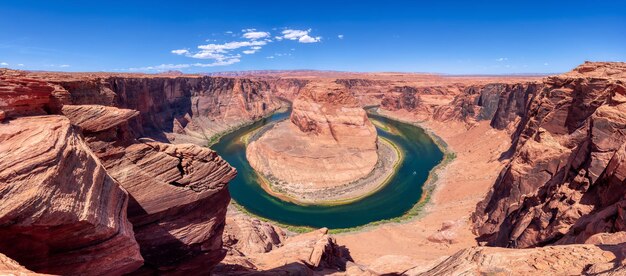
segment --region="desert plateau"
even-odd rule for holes
[[[626,275],[626,40],[617,34],[626,30],[626,11],[619,4],[576,1],[567,5],[528,3],[377,3],[375,7],[349,1],[338,3],[245,2],[186,2],[81,3],[30,1],[0,4],[0,21],[10,27],[0,31],[0,275],[334,275],[339,276],[412,275]],[[471,16],[457,11],[477,7]]]

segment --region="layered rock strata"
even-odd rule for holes
[[[130,196],[107,171],[66,118],[61,116],[19,117],[0,126],[0,237],[0,251],[34,271],[55,274],[72,274],[95,275],[129,273],[143,264],[131,225],[127,218],[126,210]]]
[[[585,63],[569,73],[544,79],[544,89],[529,95],[526,112],[518,113],[522,119],[513,133],[514,143],[510,151],[512,158],[509,164],[503,171],[485,200],[478,206],[473,218],[481,240],[493,245],[525,248],[550,244],[583,243],[602,239],[594,235],[601,233],[623,233],[626,229],[626,221],[624,216],[626,167],[624,147],[626,142],[626,66],[622,63]]]
[[[488,247],[473,247],[462,250],[429,269],[422,267],[417,267],[404,272],[403,275],[418,275],[422,276],[433,275],[620,275],[620,271],[624,272],[621,261],[625,256],[623,245],[604,246],[586,245],[571,245],[567,246],[549,246],[541,248],[527,249],[511,249]]]
[[[327,229],[323,228],[311,232],[280,239],[281,241],[261,250],[249,250],[245,253],[237,251],[229,254],[222,264],[213,272],[217,275],[312,275],[317,271],[335,272],[340,271],[345,271],[347,262],[352,261],[348,251],[337,245],[335,240],[328,233]],[[241,239],[232,244],[231,251],[239,243],[255,244],[260,245],[265,243],[255,239],[251,240]],[[240,227],[246,225],[258,225],[258,221],[248,220],[237,222]],[[228,234],[233,238],[241,235],[250,237],[247,231],[234,233],[231,229]],[[263,233],[274,235],[282,235],[266,227]]]
[[[2,238],[0,242],[0,250],[33,271],[60,274],[79,274],[90,275],[187,271],[195,273],[208,273],[225,255],[222,240],[226,209],[230,199],[226,184],[237,172],[211,150],[191,144],[173,145],[139,137],[157,130],[165,131],[169,127],[157,118],[168,115],[151,110],[149,106],[158,109],[167,108],[167,97],[158,98],[164,86],[158,85],[176,80],[165,78],[89,78],[77,80],[75,76],[66,76],[67,82],[48,75],[30,74],[3,71],[0,94],[0,105],[4,121],[0,129],[3,147],[0,168],[2,206],[0,214]],[[120,90],[121,85],[140,83],[129,90]],[[244,92],[231,86],[230,94],[238,95]],[[128,99],[126,92],[143,98]],[[180,81],[201,81],[203,78],[189,78]],[[137,109],[123,109],[114,106],[135,106]],[[137,108],[153,114],[145,117]],[[32,116],[44,114],[61,114],[56,116]],[[230,93],[226,84],[224,94]]]
[[[171,271],[208,271],[225,256],[221,238],[224,225],[226,209],[230,199],[226,185],[236,174],[235,169],[231,167],[212,150],[191,144],[181,144],[175,145],[158,142],[148,139],[134,139],[127,121],[138,115],[137,111],[92,105],[75,106],[66,104],[62,109],[72,122],[85,130],[86,140],[102,161],[107,170],[132,196],[128,208],[128,216],[134,227],[136,239],[140,246],[145,262],[144,270]],[[101,127],[95,130],[94,125]]]
[[[343,185],[363,178],[372,172],[378,161],[376,129],[367,117],[366,113],[360,106],[357,100],[343,87],[335,83],[310,83],[294,102],[292,112],[289,120],[277,124],[262,134],[259,139],[250,143],[246,152],[251,166],[274,182],[282,182],[288,191],[290,186],[297,187],[295,190],[322,192],[327,189]],[[307,201],[303,197],[298,200]]]
[[[140,112],[136,127],[141,129],[142,135],[153,136],[164,135],[159,139],[177,143],[194,143],[200,145],[207,145],[213,136],[264,116],[283,106],[282,101],[270,95],[272,87],[266,82],[244,79],[201,77],[153,77],[112,77],[54,81],[72,94],[72,104],[83,105],[103,105],[135,110]]]

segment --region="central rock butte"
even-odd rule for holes
[[[260,137],[248,145],[246,153],[251,166],[275,184],[280,186],[279,190],[307,191],[309,193],[317,191],[323,193],[337,187],[346,185],[365,177],[373,171],[378,161],[378,142],[376,130],[356,98],[342,85],[332,82],[310,82],[293,102],[293,110],[288,121],[279,122],[269,129],[261,129]],[[287,193],[299,200],[298,195]]]

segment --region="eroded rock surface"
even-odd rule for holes
[[[140,111],[137,127],[141,129],[143,135],[163,134],[165,140],[175,143],[193,143],[206,146],[212,136],[242,124],[265,116],[283,105],[281,101],[270,94],[272,88],[268,82],[244,79],[191,76],[182,77],[148,76],[142,77],[111,76],[99,78],[79,78],[75,80],[62,78],[51,80],[72,94],[72,105],[102,105]]]
[[[34,271],[55,274],[72,274],[95,275],[128,273],[138,268],[143,262],[131,225],[127,218],[128,193],[108,173],[80,136],[73,128],[67,118],[60,116],[19,117],[0,126],[0,237],[0,251]]]
[[[527,249],[511,249],[491,247],[472,247],[458,252],[432,268],[425,271],[419,267],[406,271],[404,275],[528,275],[587,275],[592,272],[615,273],[615,267],[620,266],[625,254],[624,247],[619,245],[607,246],[583,245],[569,245],[567,246],[549,246],[541,248]]]
[[[222,234],[227,206],[230,200],[226,184],[236,175],[235,169],[231,167],[212,150],[192,144],[170,144],[158,142],[148,139],[134,139],[130,133],[128,123],[124,121],[128,116],[121,116],[113,128],[98,132],[88,133],[86,137],[90,146],[101,160],[109,173],[129,192],[131,198],[128,208],[128,216],[134,227],[135,235],[146,264],[143,270],[173,271],[208,271],[224,257],[226,251],[222,249]],[[130,112],[110,107],[106,109],[113,115],[101,116],[106,118],[119,114],[126,114]]]
[[[0,275],[20,275],[18,276],[27,275],[45,275],[47,274],[42,274],[36,273],[27,269],[15,261],[7,257],[3,254],[0,253]]]
[[[66,274],[121,274],[134,271],[141,266],[141,273],[166,272],[181,272],[208,273],[225,255],[222,239],[226,209],[230,199],[226,185],[237,172],[211,150],[191,144],[173,145],[139,137],[157,130],[168,130],[167,120],[159,120],[172,114],[167,112],[178,106],[169,95],[159,98],[164,88],[177,94],[180,89],[167,89],[169,83],[177,83],[171,78],[84,77],[80,75],[62,76],[54,74],[32,74],[16,71],[2,71],[2,76],[13,81],[0,94],[2,98],[14,99],[16,95],[30,99],[35,94],[41,101],[10,101],[8,105],[1,106],[5,119],[0,131],[15,131],[15,136],[0,135],[12,143],[2,143],[2,147],[35,147],[10,153],[16,155],[3,161],[39,168],[53,179],[43,184],[37,182],[37,171],[24,171],[18,177],[7,163],[0,171],[8,177],[17,177],[31,185],[31,199],[15,197],[42,209],[29,215],[28,208],[12,212],[14,226],[0,229],[5,237],[26,245],[1,250],[33,271]],[[245,80],[238,89],[234,84],[240,81],[225,80],[224,95],[247,94]],[[201,81],[202,77],[183,78],[180,83]],[[32,139],[55,141],[49,145],[42,142],[33,146]],[[49,113],[60,114],[64,116],[22,117]],[[17,237],[12,231],[21,225],[19,220],[26,220]],[[81,207],[83,203],[71,201],[89,200],[90,206]],[[6,185],[4,192],[20,192]],[[50,118],[58,118],[62,123],[60,127]],[[149,112],[148,116],[141,116],[139,109]],[[114,106],[128,106],[134,109],[122,109]],[[52,212],[57,218],[50,218],[46,212]],[[39,215],[45,216],[42,222],[36,221]],[[55,131],[66,133],[57,138]],[[71,224],[72,216],[76,217],[76,225]],[[116,196],[114,186],[123,196]],[[78,147],[79,157],[72,155]],[[68,212],[63,216],[56,208]],[[68,223],[58,227],[53,223]],[[4,200],[2,204],[16,204]],[[59,173],[53,173],[58,165]],[[124,243],[127,237],[132,243]],[[165,114],[156,111],[165,109]],[[91,266],[96,268],[85,272]],[[83,240],[74,238],[84,236]]]
[[[501,173],[491,192],[477,208],[474,218],[476,229],[482,240],[494,245],[517,247],[529,247],[553,244],[583,243],[595,234],[606,232],[610,233],[626,230],[624,211],[626,193],[624,151],[626,139],[626,90],[625,82],[626,67],[623,63],[586,63],[566,74],[545,78],[544,88],[533,95],[513,135],[514,143],[510,151],[512,158],[510,163]]]
[[[318,271],[326,269],[333,271],[345,271],[347,262],[351,260],[349,253],[346,249],[338,246],[333,238],[327,234],[328,229],[324,228],[306,233],[288,237],[281,244],[266,252],[252,252],[248,254],[243,254],[239,256],[230,256],[226,258],[225,263],[220,265],[215,272],[216,275],[313,275],[314,271]],[[251,240],[240,240],[239,242],[248,242]]]
[[[79,126],[83,131],[92,132],[97,132],[109,129],[118,125],[126,122],[132,118],[138,116],[139,112],[135,110],[123,109],[98,105],[63,105],[61,112],[62,114],[70,119],[73,125]]]

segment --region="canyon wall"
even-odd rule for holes
[[[111,77],[80,79],[72,81],[60,80],[54,82],[71,93],[71,104],[83,105],[92,104],[120,107],[140,111],[136,126],[141,126],[143,135],[164,135],[159,140],[177,143],[188,142],[203,145],[208,144],[213,136],[245,123],[258,119],[269,114],[284,105],[278,98],[271,96],[272,88],[268,82],[245,79],[202,77]],[[297,88],[285,87],[275,84],[280,89],[285,89],[286,94]]]
[[[174,94],[184,90],[167,87],[177,81],[163,79],[108,78],[106,82],[99,78],[88,78],[69,82],[57,81],[57,76],[4,71],[0,78],[0,107],[2,111],[0,134],[2,153],[0,164],[1,232],[4,238],[0,241],[0,251],[33,271],[58,274],[117,275],[131,272],[152,273],[177,272],[208,273],[227,253],[222,247],[222,233],[225,223],[226,210],[230,200],[227,185],[237,172],[212,150],[191,144],[169,144],[142,137],[146,133],[162,133],[169,129],[168,119],[177,116],[182,99],[165,95],[167,91]],[[232,91],[222,93],[243,96],[250,89],[245,82],[238,87],[232,79]],[[249,117],[270,109],[257,109],[251,103]]]
[[[623,241],[626,232],[626,222],[624,212],[626,206],[625,163],[626,121],[626,66],[622,63],[585,63],[569,73],[546,78],[542,89],[520,95],[513,106],[526,106],[525,112],[518,108],[511,108],[512,112],[501,112],[492,123],[497,128],[508,124],[500,118],[515,114],[521,119],[513,134],[513,145],[510,151],[511,161],[502,172],[485,200],[479,204],[473,217],[480,240],[492,245],[524,248],[552,244],[591,243]]]

